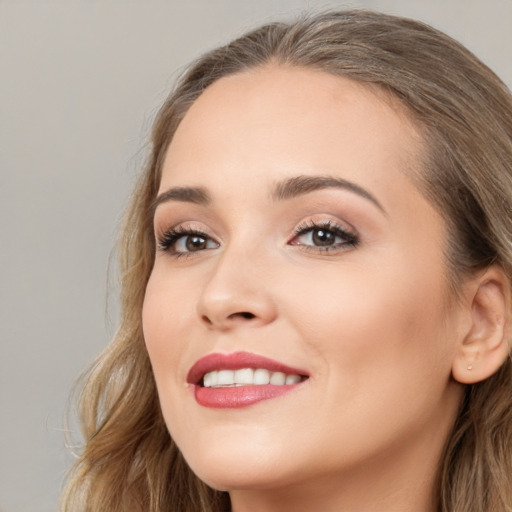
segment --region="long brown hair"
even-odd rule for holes
[[[153,264],[155,244],[150,213],[158,188],[163,157],[176,129],[192,103],[212,83],[225,76],[270,63],[315,69],[381,88],[398,98],[422,131],[428,151],[415,178],[421,190],[445,216],[450,232],[447,258],[455,291],[461,276],[495,262],[501,265],[510,280],[512,276],[512,97],[504,84],[479,60],[455,40],[420,22],[372,12],[355,10],[304,16],[291,23],[271,23],[203,56],[183,76],[157,116],[152,133],[152,148],[147,166],[136,187],[126,214],[119,245],[122,291],[121,295],[122,321],[113,341],[88,374],[81,393],[81,416],[85,447],[71,474],[62,501],[64,511],[218,512],[229,509],[229,495],[208,488],[189,469],[164,425],[141,328],[141,313],[145,289]],[[467,387],[465,397],[439,469],[439,510],[445,512],[512,511],[512,365],[508,359],[496,374],[484,382]]]

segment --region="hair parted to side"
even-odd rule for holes
[[[426,151],[416,183],[445,217],[450,233],[447,260],[455,291],[459,277],[497,262],[512,280],[512,98],[506,86],[488,68],[460,44],[435,29],[413,20],[359,10],[306,15],[291,23],[275,23],[263,26],[200,58],[181,79],[157,116],[152,133],[152,148],[148,164],[137,185],[126,214],[119,245],[122,289],[121,325],[113,341],[88,374],[81,396],[81,416],[85,447],[70,476],[62,501],[64,511],[118,512],[217,512],[229,510],[229,495],[208,488],[189,469],[164,425],[142,332],[141,313],[146,285],[152,268],[155,248],[150,207],[157,194],[164,155],[175,131],[191,104],[210,84],[223,77],[268,64],[304,67],[342,76],[386,90],[399,100],[423,132]],[[484,382],[469,386],[440,466],[438,488],[440,512],[512,512],[512,365],[508,359],[496,374]]]

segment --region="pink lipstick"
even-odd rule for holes
[[[301,369],[291,367],[274,360],[258,355],[245,352],[237,352],[229,354],[214,353],[200,359],[192,366],[187,375],[187,382],[193,386],[195,399],[200,405],[211,408],[235,408],[244,407],[265,400],[281,396],[294,390],[305,380],[309,377],[308,373]]]

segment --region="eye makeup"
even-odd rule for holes
[[[333,253],[355,248],[360,242],[359,237],[353,230],[346,228],[330,219],[319,221],[309,219],[300,223],[293,231],[293,236],[286,244],[296,246],[302,250],[319,253]],[[161,234],[157,236],[157,246],[160,251],[168,254],[173,257],[189,256],[208,250],[219,248],[221,244],[203,230],[188,224],[181,224],[166,230]]]
[[[161,251],[167,253],[172,256],[177,257],[216,248],[221,245],[205,232],[205,231],[187,224],[182,224],[166,230],[161,234],[157,236],[157,248]]]
[[[293,238],[289,243],[291,245],[301,246],[304,250],[320,252],[328,252],[345,250],[356,247],[360,241],[358,235],[352,231],[331,220],[315,221],[311,219],[300,224],[295,230],[295,234]]]

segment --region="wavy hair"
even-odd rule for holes
[[[416,181],[420,189],[445,217],[449,230],[447,260],[455,292],[462,276],[497,262],[512,279],[512,96],[496,75],[464,47],[446,35],[420,22],[369,11],[354,10],[306,15],[290,23],[272,23],[252,31],[198,59],[182,77],[154,120],[148,163],[137,184],[126,213],[119,243],[121,290],[121,324],[112,342],[85,377],[80,398],[80,411],[85,445],[71,473],[62,498],[63,511],[106,512],[219,512],[229,510],[229,494],[210,489],[196,477],[188,467],[165,426],[142,333],[141,309],[156,250],[150,209],[157,192],[165,150],[189,107],[208,86],[220,78],[271,63],[318,70],[384,89],[399,100],[423,134],[426,150]],[[512,512],[512,366],[509,358],[495,375],[483,382],[468,386],[439,468],[437,491],[439,512]]]

